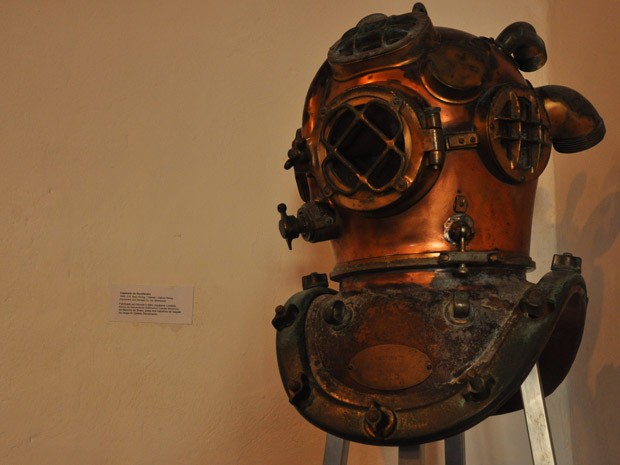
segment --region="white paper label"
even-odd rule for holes
[[[109,316],[109,321],[157,323],[182,324],[191,324],[193,313],[193,287],[160,286],[117,286],[112,289],[111,301]]]

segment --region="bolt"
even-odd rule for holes
[[[376,423],[380,421],[381,417],[381,413],[377,410],[370,410],[366,415],[366,420],[371,423]]]
[[[465,263],[461,263],[458,267],[456,271],[456,272],[458,276],[464,276],[468,274],[469,272],[469,270]]]
[[[316,287],[328,287],[328,279],[326,274],[313,272],[313,273],[302,277],[302,286],[303,290],[305,290]]]
[[[275,315],[272,321],[272,325],[279,331],[291,325],[295,320],[300,310],[295,305],[291,304],[291,305],[284,306],[280,305],[276,307],[275,311]]]
[[[396,424],[396,418],[394,412],[390,409],[373,402],[372,406],[368,410],[364,418],[364,431],[370,436],[377,439],[382,439],[387,437],[394,431]]]
[[[540,289],[536,288],[532,288],[527,294],[525,298],[528,304],[533,307],[539,307],[544,304],[544,297],[545,297],[543,293]]]
[[[492,377],[484,378],[481,376],[473,373],[469,378],[466,392],[463,395],[466,401],[471,402],[478,402],[483,401],[488,398],[490,394],[495,381]]]
[[[454,202],[453,209],[456,213],[465,213],[468,207],[468,202],[467,198],[463,195],[457,195]]]
[[[555,271],[562,270],[572,270],[581,273],[581,263],[582,261],[580,257],[573,256],[571,253],[564,253],[561,255],[558,254],[554,255],[551,270]]]
[[[471,302],[470,304],[469,296],[467,292],[460,292],[458,291],[453,293],[452,311],[451,320],[456,323],[465,323],[466,320],[468,320],[472,313]]]
[[[415,3],[412,10],[413,12],[417,12],[425,14],[427,14],[427,12],[426,8],[422,3],[418,2],[416,3]]]
[[[527,314],[531,318],[537,318],[545,315],[553,308],[552,303],[548,305],[546,293],[541,289],[534,286],[527,291],[521,301],[520,306]]]
[[[408,184],[406,180],[405,179],[401,179],[396,183],[395,187],[397,191],[402,192],[406,190],[408,186]]]
[[[304,373],[300,373],[296,378],[290,380],[287,384],[289,400],[292,404],[298,404],[306,400],[310,396],[311,390],[309,383],[308,378]]]

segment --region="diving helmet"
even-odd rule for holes
[[[553,152],[571,153],[586,150],[603,139],[604,123],[592,105],[579,92],[560,86],[533,87],[520,73],[538,70],[547,59],[544,42],[529,23],[517,22],[504,29],[494,40],[451,29],[434,27],[423,4],[416,3],[410,13],[393,16],[374,14],[364,18],[329,49],[328,55],[309,88],[303,112],[302,127],[297,132],[284,168],[293,170],[303,204],[294,216],[280,203],[280,233],[290,246],[297,236],[311,242],[332,241],[336,264],[330,276],[340,289],[330,289],[327,275],[315,273],[302,277],[302,290],[276,309],[277,353],[280,374],[289,400],[306,419],[323,430],[348,440],[377,445],[410,445],[441,439],[464,431],[490,415],[521,408],[519,386],[537,362],[545,394],[550,394],[567,375],[579,346],[587,307],[586,286],[580,272],[580,259],[567,253],[554,256],[551,269],[536,285],[527,281],[524,274],[535,266],[529,255],[534,201],[538,179]]]

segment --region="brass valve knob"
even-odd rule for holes
[[[472,218],[462,212],[449,218],[444,225],[444,236],[445,240],[459,248],[459,251],[465,251],[466,246],[475,235],[474,226]]]
[[[303,230],[303,226],[295,216],[286,214],[287,210],[287,206],[283,203],[278,205],[277,209],[281,216],[279,223],[279,230],[282,237],[286,240],[289,250],[292,250],[292,241],[300,236]]]
[[[324,203],[311,201],[304,204],[297,212],[297,217],[286,214],[287,208],[285,204],[278,204],[278,210],[282,216],[279,222],[279,229],[282,236],[286,241],[290,250],[292,241],[301,235],[306,241],[314,243],[334,239],[340,236],[340,227],[336,213],[328,204]]]

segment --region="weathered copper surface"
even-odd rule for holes
[[[302,125],[293,142],[285,167],[293,170],[303,204],[293,216],[280,204],[280,232],[290,246],[299,235],[309,242],[331,240],[337,264],[330,276],[341,285],[339,291],[328,289],[327,277],[316,274],[304,277],[303,290],[277,309],[275,320],[280,374],[292,404],[312,423],[336,435],[364,443],[394,445],[418,443],[443,438],[465,430],[491,414],[520,407],[520,398],[513,394],[538,360],[547,395],[563,380],[575,356],[583,327],[587,298],[578,258],[568,254],[556,256],[551,272],[535,285],[525,281],[525,272],[535,266],[529,256],[533,210],[537,180],[552,155],[552,147],[561,152],[583,151],[602,140],[605,125],[591,104],[579,93],[561,86],[532,87],[519,71],[536,71],[547,59],[544,43],[528,23],[513,23],[494,40],[432,25],[423,5],[415,4],[411,13],[389,17],[379,14],[364,18],[335,43],[307,92]]]
[[[502,272],[472,272],[464,279],[449,272],[437,273],[432,286],[394,283],[335,294],[326,287],[312,287],[293,296],[283,307],[296,316],[285,325],[276,316],[278,357],[281,375],[291,402],[310,422],[327,431],[350,440],[372,444],[399,445],[431,441],[459,433],[505,406],[506,411],[518,408],[519,399],[511,399],[537,359],[540,364],[546,393],[552,392],[561,380],[556,374],[558,359],[570,366],[576,353],[575,344],[564,346],[566,340],[578,341],[584,320],[586,304],[585,286],[577,269],[551,271],[534,287],[517,274]],[[563,329],[555,341],[548,341],[555,327]],[[377,413],[381,413],[373,427],[368,417]],[[338,308],[339,317],[333,318],[334,308]]]

